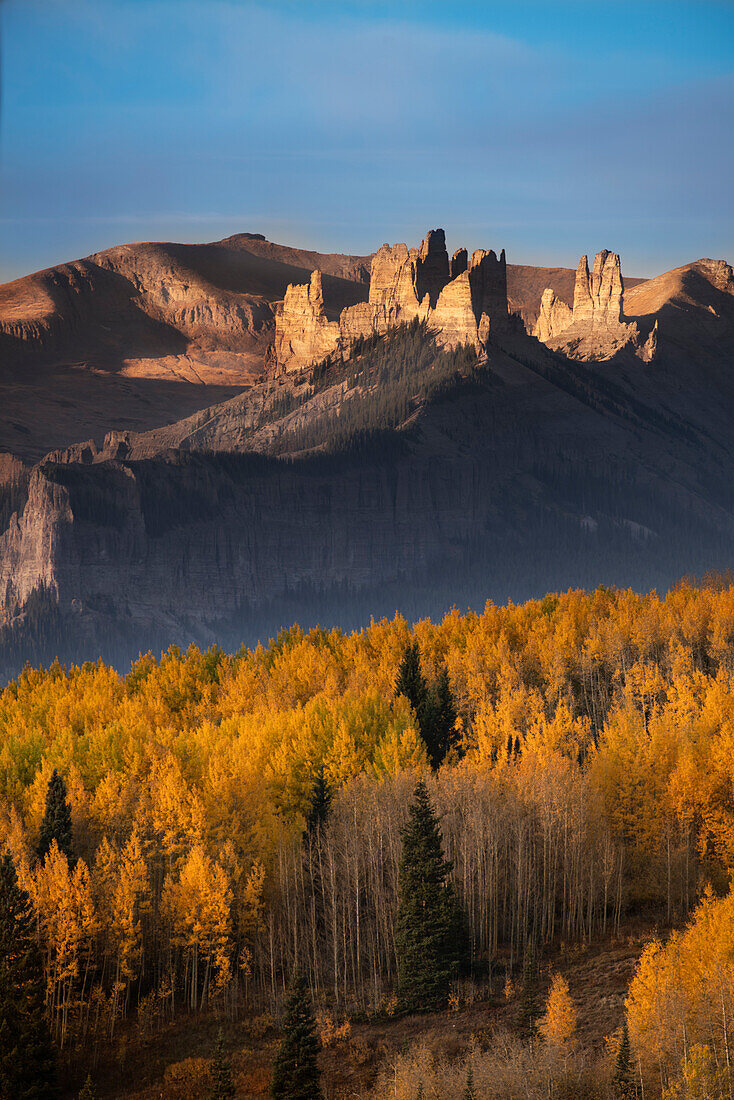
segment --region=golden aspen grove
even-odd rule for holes
[[[101,662],[25,670],[0,694],[0,843],[11,852],[20,884],[30,897],[42,957],[50,1032],[73,1097],[91,1073],[182,1027],[224,1026],[234,1051],[245,1033],[270,1052],[293,972],[304,972],[316,1012],[322,1051],[368,1067],[367,1088],[376,1097],[462,1096],[468,1067],[477,1097],[624,1096],[615,1076],[623,1020],[628,1021],[633,1088],[638,1097],[730,1097],[734,1082],[734,900],[728,891],[734,856],[734,588],[726,578],[678,584],[665,598],[617,590],[578,591],[409,625],[397,615],[358,632],[283,630],[269,645],[228,655],[216,647],[142,655],[124,676]],[[438,819],[452,887],[467,923],[468,955],[451,984],[445,1018],[464,1022],[463,1043],[435,1048],[424,1028],[390,1046],[388,1029],[399,1026],[395,921],[399,895],[402,832],[418,779],[423,779]],[[631,943],[637,934],[631,986],[611,1013],[609,1031],[592,1035],[574,991],[573,962],[609,945]],[[444,763],[432,770],[417,713],[395,684],[402,656],[414,641],[428,688],[446,671],[456,710],[452,744]],[[187,1051],[153,1089],[104,1082],[99,1095],[199,1097],[211,1047]],[[37,854],[49,782],[55,769],[63,778],[71,811],[73,859],[53,841],[44,859]],[[530,951],[537,957],[539,1003],[527,1036],[515,1025]],[[235,1061],[242,1096],[268,1092],[268,1077]],[[377,1021],[388,1036],[378,1050],[359,1032]],[[312,813],[318,776],[330,795],[320,819]]]

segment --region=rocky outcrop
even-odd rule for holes
[[[458,249],[449,262],[443,229],[428,232],[419,249],[402,244],[382,246],[372,259],[368,302],[348,307],[341,311],[337,327],[330,324],[323,311],[323,304],[312,303],[305,287],[289,287],[283,309],[276,316],[275,354],[279,370],[290,371],[305,368],[332,353],[346,350],[357,337],[382,332],[397,324],[419,318],[430,325],[440,345],[447,347],[469,344],[481,352],[486,348],[491,328],[504,324],[508,316],[506,266],[504,249],[498,258],[494,251],[476,250],[469,261],[466,249]],[[318,335],[317,339],[304,338],[305,329]]]
[[[533,333],[536,338],[558,350],[582,360],[602,360],[610,358],[626,345],[639,342],[639,330],[635,324],[625,322],[623,314],[623,287],[619,255],[604,249],[596,255],[590,273],[587,256],[582,256],[576,271],[572,309],[549,288],[544,291],[539,314]]]
[[[275,351],[278,364],[285,370],[293,369],[305,362],[316,362],[330,354],[338,344],[340,337],[339,323],[328,320],[324,306],[321,272],[316,269],[312,274],[310,284],[289,286],[280,312],[276,320]]]
[[[437,344],[446,347],[452,347],[468,343],[474,345],[478,344],[478,327],[472,304],[472,291],[468,269],[446,284],[439,295],[435,308],[430,312],[430,324],[435,333]]]
[[[460,248],[455,251],[451,261],[451,278],[454,279],[468,269],[468,253],[466,248]]]
[[[486,251],[480,249],[473,252],[469,268],[469,278],[471,287],[473,310],[478,326],[482,323],[482,316],[486,317],[490,323],[501,323],[507,316],[507,286],[505,253],[503,249],[498,258],[493,250]]]
[[[544,343],[560,333],[564,332],[572,323],[573,311],[562,299],[558,298],[553,288],[546,288],[541,298],[540,311],[533,334]]]
[[[623,292],[619,254],[603,250],[595,256],[592,273],[589,273],[587,256],[582,256],[577,269],[574,294],[573,321],[574,325],[588,325],[591,329],[608,328],[620,324],[622,317],[622,300]]]
[[[659,327],[657,317],[646,340],[641,343],[636,353],[643,362],[649,363],[654,359],[657,353]]]
[[[415,290],[417,299],[422,302],[427,294],[430,308],[435,308],[438,297],[450,278],[450,268],[443,228],[428,232],[420,247],[415,272]]]

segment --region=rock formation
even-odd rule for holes
[[[586,254],[581,257],[576,271],[572,309],[549,288],[544,291],[539,315],[532,334],[541,341],[578,359],[608,359],[628,343],[639,343],[639,330],[635,324],[625,322],[623,314],[623,287],[619,255],[605,249],[596,254],[591,272]]]
[[[314,270],[309,285],[289,285],[281,310],[276,319],[275,352],[278,364],[288,371],[293,363],[300,365],[304,361],[314,362],[324,358],[334,350],[340,339],[339,321],[329,321],[324,306],[321,271]]]
[[[546,288],[542,295],[539,316],[533,333],[540,341],[545,342],[564,331],[572,324],[573,314],[572,309],[561,299],[557,297],[555,291],[551,288]]]
[[[409,248],[404,244],[383,245],[374,256],[371,264],[368,302],[343,308],[336,323],[330,321],[324,309],[323,298],[314,292],[313,276],[311,288],[290,286],[282,308],[276,316],[275,357],[279,369],[288,372],[307,367],[335,351],[346,350],[357,337],[386,331],[392,326],[418,317],[431,325],[439,344],[446,347],[469,344],[480,352],[485,349],[491,329],[502,325],[508,316],[506,262],[504,249],[498,258],[494,251],[476,250],[469,261],[466,249],[458,249],[449,262],[443,229],[436,229],[427,234],[419,249]]]
[[[592,272],[590,276],[587,256],[582,256],[577,269],[574,294],[573,323],[577,325],[587,325],[591,328],[607,328],[619,324],[622,316],[622,300],[623,290],[621,276],[619,255],[604,249],[595,256]]]
[[[451,261],[451,278],[453,279],[467,270],[468,264],[468,254],[467,249],[462,247],[456,250]]]
[[[428,232],[420,247],[415,272],[415,286],[416,296],[420,302],[428,294],[430,307],[434,309],[439,295],[450,278],[450,266],[445,241],[445,234],[443,228]]]

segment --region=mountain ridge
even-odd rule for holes
[[[438,615],[453,604],[480,606],[576,585],[669,586],[682,574],[728,567],[734,545],[734,392],[729,365],[734,357],[734,294],[727,264],[697,261],[663,277],[618,290],[620,314],[659,328],[655,356],[643,361],[637,342],[614,344],[613,355],[598,361],[574,357],[575,346],[545,347],[512,312],[481,347],[441,346],[429,314],[353,340],[338,353],[285,375],[261,370],[233,394],[143,431],[127,428],[53,447],[32,467],[11,459],[4,464],[0,532],[0,663],[8,676],[26,659],[105,657],[122,664],[150,645],[258,641],[292,620],[357,625],[371,614]],[[323,275],[324,287],[343,292],[345,281]],[[350,282],[347,293],[366,297],[366,284]]]

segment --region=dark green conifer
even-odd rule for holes
[[[432,765],[435,768],[439,767],[455,743],[455,726],[457,715],[455,703],[446,666],[442,666],[435,686],[429,734],[427,742]]]
[[[85,1084],[80,1092],[78,1096],[78,1100],[97,1100],[97,1095],[92,1084],[91,1075],[88,1075]]]
[[[281,1043],[274,1062],[271,1089],[272,1100],[321,1100],[320,1074],[317,1061],[319,1042],[307,982],[304,974],[299,972],[294,977],[286,1003]]]
[[[398,1001],[403,1011],[426,1011],[442,1007],[446,1002],[452,977],[455,973],[461,948],[457,942],[462,924],[459,907],[451,885],[447,880],[452,865],[443,857],[441,831],[424,782],[420,781],[416,787],[408,821],[402,832],[403,845],[399,877],[400,892],[396,926],[396,950],[398,962]]]
[[[467,1072],[466,1083],[463,1095],[463,1100],[477,1100],[477,1096],[473,1076],[473,1068],[470,1062]]]
[[[613,1090],[616,1100],[635,1100],[636,1094],[635,1077],[627,1021],[625,1017],[622,1029],[622,1035],[613,1073],[612,1080]]]
[[[413,642],[408,641],[398,671],[395,687],[395,695],[403,694],[407,697],[416,714],[422,735],[424,728],[428,698],[427,686],[420,667],[420,652],[417,640]]]
[[[8,851],[0,862],[0,1100],[48,1100],[56,1095],[56,1080],[54,1056],[45,1011],[45,987],[42,958],[33,933],[33,916],[28,894],[19,886],[12,857]]]
[[[209,1100],[233,1100],[236,1094],[232,1078],[231,1062],[225,1052],[223,1031],[220,1027],[218,1034],[213,1058],[210,1065],[209,1074],[211,1081],[211,1089],[209,1093]]]
[[[39,859],[44,860],[55,839],[59,849],[67,858],[70,863],[74,863],[71,812],[67,799],[66,784],[55,768],[48,784],[44,817],[41,823],[38,850]]]
[[[307,817],[307,827],[309,832],[313,832],[318,827],[324,824],[328,815],[333,797],[333,793],[327,780],[323,763],[317,769],[311,797],[311,801]]]

